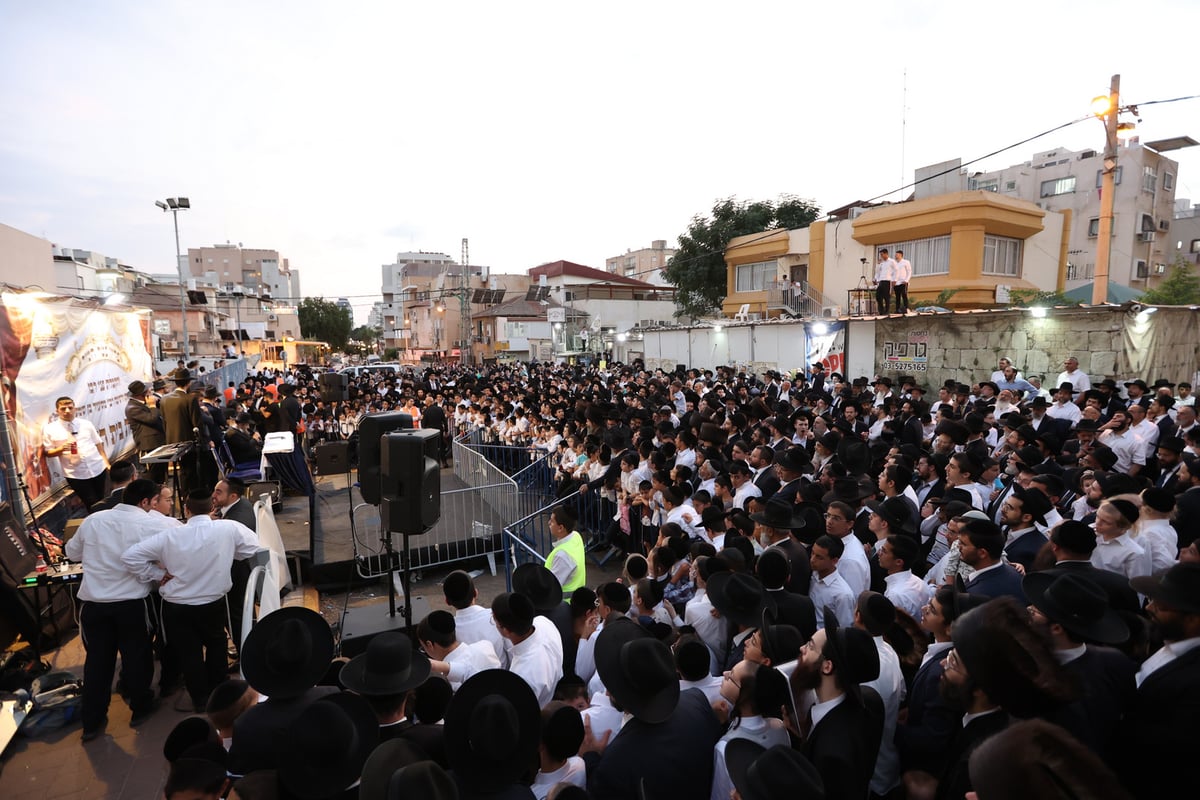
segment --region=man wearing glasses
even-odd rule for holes
[[[104,498],[108,471],[110,465],[99,433],[93,424],[84,419],[77,419],[74,401],[68,396],[55,399],[56,419],[46,424],[43,430],[43,447],[46,458],[58,458],[64,475],[71,488],[88,509]]]

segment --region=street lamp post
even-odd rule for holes
[[[244,355],[242,334],[240,319],[240,304],[244,296],[244,291],[240,285],[234,290],[237,329],[236,335],[238,358],[240,358]]]
[[[1093,99],[1093,111],[1105,124],[1106,141],[1103,162],[1100,218],[1099,216],[1096,267],[1093,282],[1092,305],[1101,305],[1107,303],[1115,187],[1115,177],[1118,153],[1117,144],[1119,106],[1120,74],[1112,76],[1109,95]]]
[[[176,262],[179,287],[182,332],[181,351],[185,364],[188,360],[188,334],[186,317],[187,307],[182,264],[180,257],[180,244],[177,211],[190,209],[190,200],[185,197],[173,198],[162,201],[156,200],[155,205],[165,212],[170,211],[173,216],[176,248]]]

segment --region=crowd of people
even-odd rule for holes
[[[844,378],[817,364],[793,375],[720,368],[669,373],[636,365],[603,369],[538,363],[476,368],[449,365],[366,375],[350,384],[347,400],[323,404],[315,375],[262,376],[230,389],[224,405],[238,415],[287,416],[310,431],[318,420],[408,408],[423,424],[544,455],[560,480],[546,562],[516,569],[511,589],[483,608],[468,573],[454,572],[442,584],[447,607],[419,621],[413,636],[381,634],[355,659],[333,659],[333,636],[320,615],[285,609],[253,628],[239,657],[246,682],[223,682],[190,655],[189,697],[209,718],[176,753],[167,789],[244,797],[592,797],[832,797],[1158,797],[1186,791],[1190,725],[1200,707],[1200,456],[1191,385],[1164,380],[1092,381],[1069,356],[1055,382],[1028,380],[1007,358],[984,380],[925,388],[912,378]],[[103,540],[132,593],[180,580],[152,511],[155,483],[137,480],[82,540],[86,589],[92,576],[86,544]],[[188,496],[189,532],[224,537],[217,575],[241,555],[241,529],[221,528],[202,489]],[[586,540],[625,557],[620,580],[588,583]],[[136,713],[147,707],[146,680],[123,665],[122,682]],[[212,631],[203,611],[174,617]],[[258,382],[296,401],[295,417]],[[84,597],[86,606],[141,598]],[[103,624],[120,625],[115,606]]]

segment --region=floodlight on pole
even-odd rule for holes
[[[1106,138],[1102,169],[1101,198],[1095,273],[1093,281],[1091,302],[1094,306],[1107,303],[1109,276],[1109,268],[1114,208],[1115,181],[1118,153],[1118,144],[1117,140],[1120,90],[1120,75],[1112,75],[1109,95],[1094,98],[1092,105],[1093,113],[1104,122]]]
[[[182,355],[182,359],[186,364],[188,357],[187,304],[184,283],[183,269],[181,261],[178,221],[177,211],[190,209],[190,200],[185,197],[171,197],[164,201],[156,200],[154,204],[164,212],[170,212],[173,216],[175,239],[176,266],[179,285],[179,292],[181,315],[181,327],[182,337],[180,343],[180,351]]]

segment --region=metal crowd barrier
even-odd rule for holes
[[[504,510],[516,508],[516,486],[510,481],[446,491],[441,492],[441,515],[437,523],[424,535],[410,538],[410,569],[414,571],[414,580],[419,580],[419,571],[479,556],[486,557],[491,575],[497,575],[495,555],[503,551],[504,541]],[[381,523],[378,507],[362,503],[355,511],[361,521],[353,542],[356,567],[361,578],[383,577],[399,566],[398,562],[390,568],[381,541]],[[397,535],[392,546],[398,551],[401,546]]]
[[[558,500],[552,500],[504,527],[504,542],[506,578],[511,591],[511,572],[515,567],[527,562],[543,563],[553,546],[553,538],[549,530],[549,516],[554,509],[563,506],[569,508],[577,519],[576,528],[584,538],[589,553],[608,551],[610,543],[608,535],[617,506],[594,491],[584,492],[577,491]],[[593,554],[593,560],[602,566],[608,559],[608,554],[596,559]]]

